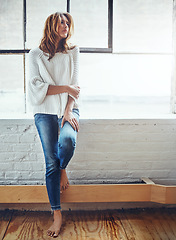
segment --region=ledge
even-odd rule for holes
[[[142,114],[136,113],[132,114],[128,114],[124,113],[126,114],[122,114],[114,115],[116,116],[111,115],[108,117],[106,113],[106,118],[102,116],[96,117],[94,116],[90,117],[92,116],[85,117],[84,114],[81,114],[80,119],[83,120],[101,120],[99,121],[108,120],[146,120],[175,120],[176,118],[176,114],[169,113],[167,114]],[[8,114],[4,113],[3,115],[1,112],[0,116],[0,120],[33,120],[33,114]]]
[[[84,185],[71,185],[65,192],[61,194],[61,203],[76,203],[107,202],[153,202],[165,204],[176,204],[176,186],[169,186],[159,185],[154,183],[148,179],[143,179],[145,182],[145,184],[106,184]],[[45,186],[37,185],[19,185],[21,186],[13,185],[1,185],[0,188],[1,195],[0,196],[0,203],[49,203],[46,188]]]

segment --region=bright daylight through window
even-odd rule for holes
[[[1,68],[0,75],[0,110],[1,114],[9,114],[29,113],[30,111],[26,97],[26,91],[28,72],[28,53],[30,49],[38,46],[43,33],[44,22],[47,16],[54,12],[58,11],[62,12],[69,11],[73,16],[75,23],[75,32],[71,42],[80,46],[80,72],[79,77],[81,89],[80,106],[81,118],[116,118],[138,114],[170,114],[170,108],[172,64],[172,28],[173,0],[140,0],[100,0],[72,0],[68,1],[64,0],[0,0],[0,64]]]

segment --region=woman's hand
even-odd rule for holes
[[[69,95],[70,95],[77,99],[79,98],[80,91],[80,87],[75,85],[69,85],[68,87],[68,91]]]
[[[74,116],[72,112],[70,111],[66,111],[64,114],[61,124],[61,128],[62,126],[63,128],[65,121],[68,121],[73,128],[74,130],[78,132],[79,130],[79,124],[77,120]]]

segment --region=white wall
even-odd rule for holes
[[[75,155],[67,169],[70,181],[74,183],[124,182],[137,180],[143,177],[148,177],[157,183],[166,184],[176,184],[176,119],[155,119],[147,120],[143,119],[95,120],[82,120],[80,122],[80,131],[78,137],[77,147]],[[39,138],[32,119],[0,119],[0,184],[45,184],[45,171],[44,160]]]

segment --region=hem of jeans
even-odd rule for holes
[[[52,211],[57,210],[61,210],[61,206],[59,205],[55,206],[51,206]]]
[[[65,170],[67,168],[65,167],[60,167],[60,170]]]

